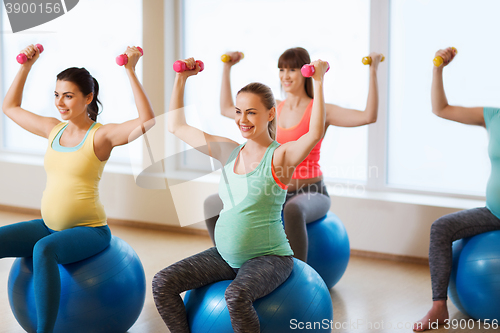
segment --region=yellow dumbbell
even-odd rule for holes
[[[362,63],[365,65],[370,65],[372,61],[371,57],[369,56],[367,56],[362,58]],[[381,62],[383,62],[385,58],[382,54],[382,57]]]
[[[433,59],[434,66],[438,67],[443,64],[444,61],[442,57],[438,56]],[[453,49],[455,56],[458,52],[457,49],[454,47],[451,48]]]
[[[228,54],[223,54],[221,57],[222,62],[226,63],[227,62],[231,61],[231,56],[227,55]],[[241,55],[241,59],[245,58],[244,57],[244,53],[243,52],[239,52]]]

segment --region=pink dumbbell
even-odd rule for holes
[[[180,60],[174,62],[173,67],[174,71],[175,71],[178,73],[185,72],[183,71],[190,70],[194,70],[189,68],[188,68],[185,62]],[[196,62],[200,67],[200,72],[204,70],[204,63],[200,60],[196,60]]]
[[[128,62],[128,56],[126,54],[122,54],[116,57],[116,63],[120,66],[126,65]],[[137,47],[137,48],[141,53],[142,56],[144,53],[142,48],[141,47]]]
[[[304,77],[310,77],[314,75],[315,71],[314,65],[306,64],[301,68],[301,72]],[[330,67],[328,63],[328,67],[326,71],[327,73],[330,68]]]
[[[16,59],[19,64],[23,64],[28,60],[27,56],[23,53],[20,53],[16,58]],[[42,53],[44,50],[43,46],[40,44],[36,44],[35,46],[37,47],[40,53]]]

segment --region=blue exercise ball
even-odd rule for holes
[[[324,282],[315,270],[303,262],[294,258],[294,267],[292,273],[286,281],[270,294],[255,301],[254,306],[259,317],[261,332],[268,333],[280,333],[295,332],[299,330],[305,330],[309,332],[330,332],[333,325],[333,308],[330,294]],[[184,298],[189,324],[192,333],[232,333],[233,331],[224,295],[226,289],[232,280],[221,281],[196,289],[188,291]],[[308,323],[317,326],[310,329],[300,328]]]
[[[109,246],[101,252],[87,259],[70,264],[59,265],[61,281],[61,294],[59,310],[54,332],[69,333],[124,333],[134,324],[141,312],[144,304],[146,287],[144,270],[136,253],[126,242],[117,237],[113,236]],[[10,305],[15,317],[24,330],[35,333],[37,325],[36,311],[33,282],[33,266],[32,257],[15,259],[10,272],[8,283],[8,293]]]
[[[453,265],[448,292],[450,298],[457,308],[462,312],[475,319],[485,320],[489,318],[490,322],[494,320],[500,321],[500,231],[496,231],[488,232],[467,238],[458,240],[453,243]]]
[[[333,287],[342,277],[347,267],[350,256],[350,248],[349,239],[345,227],[339,218],[333,213],[329,211],[326,216],[316,221],[307,224],[308,240],[308,254],[307,263],[318,272],[325,282],[329,290]]]

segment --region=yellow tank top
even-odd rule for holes
[[[58,152],[52,148],[52,144],[57,135],[68,124],[61,122],[53,128],[49,135],[49,142],[44,161],[44,165],[47,176],[47,181],[41,204],[41,213],[46,226],[57,231],[79,226],[99,227],[107,224],[104,208],[99,198],[98,186],[106,161],[100,161],[94,153],[94,134],[101,124],[97,123],[90,129],[80,147],[73,151]]]

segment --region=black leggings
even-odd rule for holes
[[[305,262],[307,261],[308,239],[306,225],[326,215],[331,205],[331,200],[322,180],[304,187],[296,191],[288,192],[286,198],[283,209],[283,215],[285,226],[285,231],[291,247],[294,252],[294,257]],[[214,231],[216,222],[223,207],[222,201],[217,193],[208,197],[204,203],[204,210],[207,228],[213,243],[215,244],[214,237]]]
[[[289,276],[293,268],[293,260],[291,256],[280,256],[270,255],[253,258],[247,261],[238,269],[232,269],[220,255],[214,246],[207,250],[182,260],[169,266],[156,274],[153,280],[153,294],[155,303],[159,313],[171,332],[176,333],[190,332],[185,309],[180,293],[184,291],[201,287],[222,280],[234,280],[226,289],[225,297],[233,328],[236,333],[244,332],[253,333],[261,332],[258,317],[253,305],[254,301],[269,294],[285,281]]]
[[[500,229],[500,220],[485,207],[460,211],[441,217],[432,224],[430,236],[429,261],[432,285],[433,301],[443,300],[447,300],[447,289],[452,268],[452,245],[453,241],[486,232]]]

